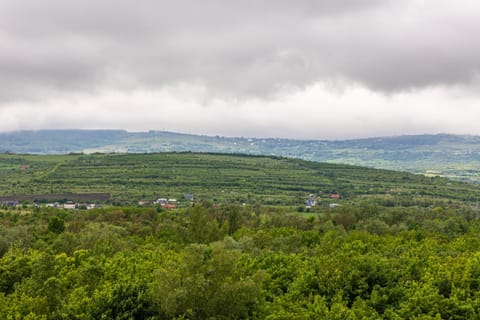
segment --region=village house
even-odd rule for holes
[[[317,202],[316,201],[314,198],[309,198],[311,199],[307,199],[305,204],[306,208],[310,208],[316,206]]]
[[[172,198],[170,199],[168,199],[167,205],[166,203],[163,207],[166,209],[175,209],[177,206],[177,200]]]
[[[93,203],[84,203],[80,204],[77,204],[77,208],[80,209],[84,209],[89,210],[94,209],[100,207],[100,206]]]
[[[19,204],[19,202],[17,201],[5,200],[7,201],[2,201],[0,204],[6,206],[18,206]]]
[[[184,198],[189,201],[192,202],[196,201],[195,200],[195,198],[193,194],[192,194],[186,193],[188,194],[184,194]]]
[[[68,202],[64,204],[63,207],[65,209],[75,209],[77,208],[77,204],[76,203]]]
[[[57,202],[53,203],[48,203],[44,206],[49,207],[59,208],[60,206],[61,205]]]
[[[157,204],[158,204],[162,206],[166,205],[168,202],[169,201],[165,198],[159,198],[152,203]]]
[[[314,194],[310,194],[309,200],[308,198],[305,203],[305,207],[308,209],[317,205],[317,202]]]

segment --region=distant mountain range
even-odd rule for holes
[[[55,154],[62,154],[78,152],[91,153],[99,152],[103,153],[118,152],[141,153],[164,152],[168,151],[189,152],[233,153],[273,155],[325,162],[341,163],[421,173],[428,175],[438,175],[466,181],[480,182],[480,136],[440,134],[434,135],[414,135],[346,140],[302,140],[267,138],[228,137],[196,135],[159,131],[139,132],[129,132],[122,130],[42,130],[38,131],[22,131],[7,133],[0,133],[0,153]]]

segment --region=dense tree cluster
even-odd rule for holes
[[[287,209],[266,207],[198,205],[188,209],[166,212],[152,208],[107,208],[75,212],[49,208],[31,211],[5,210],[0,212],[0,319],[318,319],[471,319],[480,317],[480,224],[473,209],[456,203],[442,206],[408,207],[381,205],[380,201],[366,200],[356,204],[316,213],[294,213]]]

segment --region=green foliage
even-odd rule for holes
[[[58,233],[57,234],[64,232],[65,228],[65,225],[64,220],[58,217],[54,216],[55,217],[50,218],[48,225],[48,230],[54,233]]]
[[[6,213],[0,219],[6,241],[0,263],[0,317],[6,319],[472,319],[480,317],[480,256],[478,252],[480,225],[470,207],[455,203],[441,207],[390,207],[368,199],[355,205],[343,206],[332,211],[312,215],[274,208],[255,209],[251,207],[199,205],[174,212],[159,212],[150,208],[112,207],[61,215],[58,211],[43,209],[19,215],[14,222]],[[10,230],[14,233],[22,228],[31,234],[30,241],[18,242],[6,232]],[[65,230],[55,235],[50,228],[62,220]],[[149,226],[147,232],[138,225]]]
[[[169,263],[156,271],[153,291],[157,301],[159,313],[169,318],[208,319],[212,318],[227,319],[244,319],[252,316],[252,311],[259,302],[262,277],[260,271],[253,274],[251,270],[245,270],[240,263],[242,256],[241,251],[227,248],[225,243],[215,243],[209,246],[196,244],[187,246],[180,254],[178,260]]]
[[[3,155],[0,162],[14,164],[29,162],[34,169],[26,172],[0,168],[1,183],[12,186],[14,191],[35,192],[60,188],[66,192],[103,192],[111,189],[117,202],[135,202],[137,198],[149,195],[181,198],[184,192],[194,192],[199,202],[170,211],[151,207],[107,206],[92,210],[65,210],[53,208],[7,207],[0,209],[0,319],[455,319],[480,319],[480,222],[476,205],[478,186],[402,173],[268,157],[190,154],[31,156]],[[320,204],[307,212],[298,210],[310,193],[315,193]],[[329,194],[339,192],[342,199],[330,199]],[[339,206],[328,207],[334,200]]]

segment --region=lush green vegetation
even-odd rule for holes
[[[478,164],[480,160],[480,137],[441,134],[437,135],[419,135],[334,141],[308,140],[299,140],[268,138],[218,137],[192,135],[155,131],[132,133],[120,130],[46,130],[42,131],[27,131],[8,133],[0,133],[0,152],[52,154],[57,153],[82,152],[120,152],[141,153],[178,151],[234,153],[282,156],[317,161],[339,163],[436,175],[467,181],[480,182],[480,172]]]
[[[73,210],[39,207],[34,208],[30,203],[0,207],[0,319],[384,319],[480,319],[480,214],[478,206],[479,186],[439,178],[398,172],[274,157],[187,153],[159,154],[82,154],[45,156],[23,155],[0,155],[0,188],[2,195],[110,192],[113,205],[91,210]],[[181,198],[184,193],[194,193],[198,201],[192,208],[186,200],[183,207],[168,211],[159,206],[134,207],[139,199],[154,199],[160,196]],[[315,207],[305,210],[304,202],[312,193],[320,203]],[[331,199],[331,193],[340,193],[341,199]]]
[[[357,203],[304,215],[280,208],[198,205],[193,208],[165,212],[150,208],[107,208],[88,211],[70,211],[54,209],[36,209],[32,211],[9,208],[0,212],[0,318],[5,319],[436,319],[474,319],[480,317],[480,257],[478,252],[480,224],[475,211],[468,206],[453,204],[434,207],[385,207],[370,198]]]
[[[114,201],[124,204],[133,204],[142,199],[155,199],[162,196],[181,199],[185,193],[194,193],[198,199],[222,203],[284,205],[295,206],[303,204],[309,194],[321,195],[328,197],[330,193],[340,193],[342,199],[354,201],[356,197],[395,196],[395,202],[404,204],[414,205],[429,198],[457,200],[474,202],[478,200],[478,186],[451,181],[436,177],[428,177],[400,172],[372,169],[353,166],[311,162],[302,160],[273,157],[186,153],[165,153],[161,154],[110,154],[41,156],[27,155],[0,155],[0,195],[81,193],[104,192],[111,193]]]

